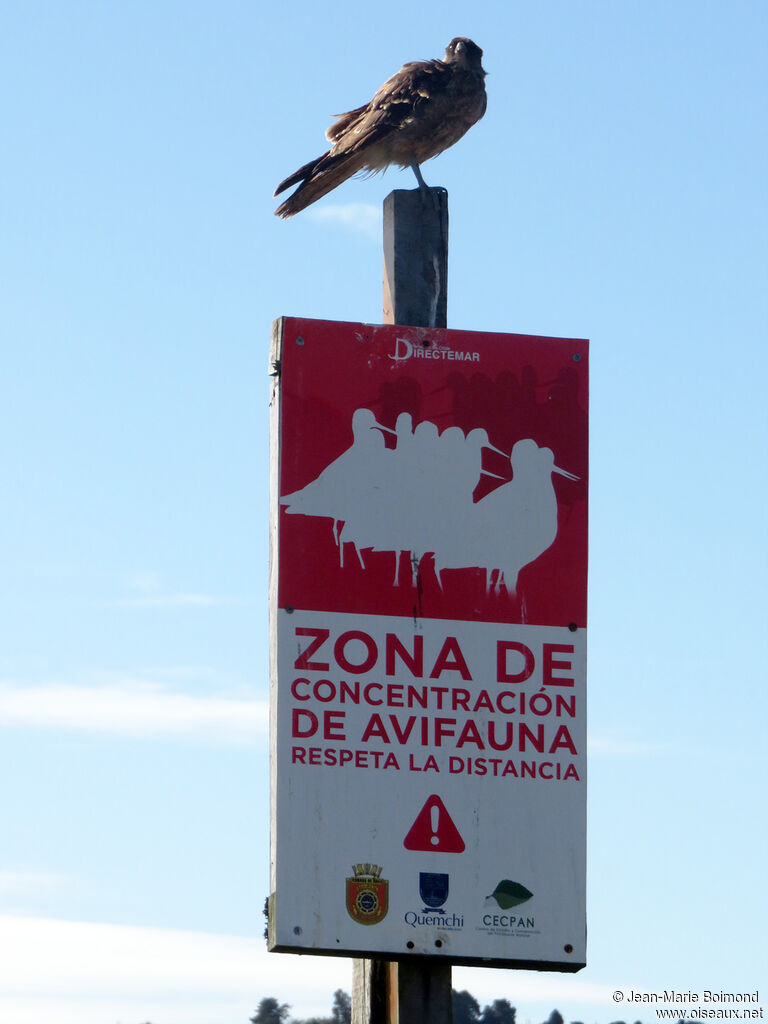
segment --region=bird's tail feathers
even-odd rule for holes
[[[328,151],[319,157],[310,161],[280,183],[273,193],[273,197],[275,197],[287,189],[311,176],[317,167],[329,156]]]
[[[329,152],[317,160],[311,161],[280,184],[274,194],[277,195],[294,184],[299,183],[295,192],[274,211],[278,217],[285,218],[292,216],[322,197],[352,176],[362,167],[360,157],[354,154],[340,154],[331,156]]]

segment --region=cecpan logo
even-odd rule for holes
[[[489,910],[482,915],[482,925],[477,925],[476,930],[485,932],[491,935],[523,937],[539,933],[534,916],[529,914],[499,912],[515,908],[533,898],[533,893],[525,886],[509,879],[502,879],[496,886],[493,892],[486,898],[485,903]]]

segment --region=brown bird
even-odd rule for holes
[[[368,104],[337,116],[335,122],[325,133],[332,146],[328,152],[306,164],[279,184],[275,196],[298,183],[298,189],[276,209],[276,215],[285,218],[294,215],[360,171],[377,172],[393,165],[412,168],[421,189],[428,189],[419,169],[421,163],[436,156],[459,140],[485,113],[487,100],[484,83],[485,73],[481,64],[483,51],[469,39],[457,36],[447,46],[444,58],[408,63],[382,85]]]

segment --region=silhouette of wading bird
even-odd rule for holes
[[[515,442],[510,457],[513,479],[492,491],[477,504],[477,537],[481,548],[497,522],[508,524],[508,535],[502,549],[475,557],[479,564],[485,565],[487,573],[487,588],[491,589],[491,568],[498,570],[495,589],[500,590],[502,581],[508,592],[515,592],[519,573],[522,568],[535,560],[553,544],[558,530],[557,516],[558,506],[552,479],[553,473],[577,482],[579,477],[554,465],[554,456],[551,448],[538,446],[533,439],[527,438]]]
[[[297,184],[297,190],[277,208],[276,215],[287,218],[302,210],[360,171],[377,172],[390,166],[411,167],[422,191],[428,190],[418,166],[453,145],[484,115],[486,109],[485,74],[481,62],[483,51],[469,39],[457,36],[447,46],[444,58],[408,63],[382,85],[368,104],[337,116],[335,123],[326,131],[326,138],[333,144],[328,152],[306,164],[278,185],[274,196]]]
[[[343,566],[344,543],[351,540],[363,568],[364,564],[356,538],[355,522],[360,520],[359,507],[369,501],[369,478],[376,479],[389,456],[382,433],[396,433],[379,424],[370,410],[361,407],[354,412],[352,420],[353,444],[302,489],[281,498],[281,504],[286,505],[288,514],[307,515],[333,519],[333,538],[339,549],[340,566]]]

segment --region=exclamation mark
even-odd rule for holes
[[[430,841],[433,846],[439,845],[440,841],[438,833],[439,819],[439,806],[433,804],[430,810],[432,834]]]

